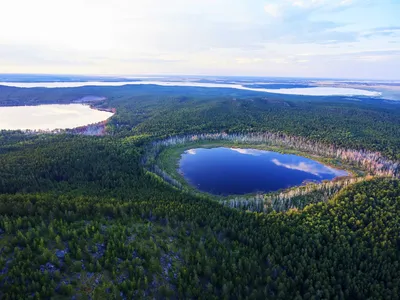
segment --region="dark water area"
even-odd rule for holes
[[[217,195],[240,195],[260,192],[265,193],[300,185],[306,181],[320,182],[323,180],[331,180],[336,177],[349,175],[346,171],[335,169],[310,159],[295,155],[283,154],[275,152],[253,149],[226,148],[225,147],[208,149],[202,148],[188,150],[183,154],[179,163],[179,170],[189,184],[201,191]]]

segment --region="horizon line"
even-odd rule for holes
[[[0,76],[18,75],[39,76],[70,76],[93,77],[104,77],[113,78],[130,79],[127,77],[138,78],[138,79],[152,77],[156,78],[177,77],[204,77],[227,78],[271,78],[294,79],[313,79],[336,80],[355,80],[362,81],[360,80],[377,81],[400,81],[400,78],[396,79],[393,78],[389,79],[376,78],[344,77],[329,77],[307,76],[283,76],[261,75],[220,75],[198,74],[93,74],[87,73],[83,74],[65,73],[19,73],[5,72],[7,73],[0,72]]]

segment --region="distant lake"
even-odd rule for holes
[[[229,88],[252,91],[259,92],[294,95],[323,96],[381,96],[380,92],[361,89],[334,87],[305,87],[299,88],[294,85],[294,88],[260,88],[260,83],[256,83],[253,88],[249,82],[244,86],[238,83],[234,84],[230,83],[209,83],[190,81],[126,81],[116,82],[94,81],[80,82],[0,82],[0,85],[27,88],[39,87],[54,88],[58,88],[90,86],[112,86],[135,85],[154,84],[152,85],[167,86],[194,87],[223,88]]]
[[[78,104],[69,104],[67,105],[54,105],[24,106],[0,107],[0,129],[13,130],[24,130],[28,129],[35,130],[49,130],[74,128],[100,122],[106,120],[114,114],[108,112],[95,110],[86,105]]]
[[[335,169],[310,159],[296,155],[282,154],[275,152],[253,149],[226,148],[222,147],[213,149],[200,148],[187,150],[182,155],[179,165],[179,170],[189,184],[201,191],[217,195],[238,195],[261,192],[265,193],[300,185],[306,181],[320,182],[323,180],[331,180],[339,176],[346,176],[349,174],[345,171]]]

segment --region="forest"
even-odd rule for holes
[[[145,86],[124,87],[91,87],[64,89],[23,89],[0,87],[0,105],[17,105],[55,103],[70,103],[84,96],[99,96],[107,99],[93,105],[104,108],[116,108],[116,113],[108,123],[105,136],[86,136],[67,132],[55,134],[0,131],[0,299],[309,299],[400,299],[400,186],[397,162],[400,158],[400,105],[379,99],[346,99],[339,97],[309,97],[276,95],[226,89],[188,88]],[[241,139],[249,144],[267,140],[288,147],[311,148],[319,154],[346,159],[364,168],[371,176],[361,180],[355,180],[337,188],[333,183],[327,183],[322,192],[288,192],[260,199],[250,208],[237,199],[224,205],[204,195],[195,195],[175,187],[144,165],[144,158],[151,156],[156,145],[181,139],[198,139],[203,136]],[[269,209],[276,201],[290,198],[292,202],[279,209]]]

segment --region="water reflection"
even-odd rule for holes
[[[56,104],[50,105],[26,106],[0,107],[0,130],[4,129],[7,130],[50,130],[59,129],[74,128],[100,122],[106,120],[111,117],[113,113],[91,109],[89,106],[80,104],[68,104],[66,105]]]
[[[302,184],[305,181],[315,181],[330,180],[338,176],[344,176],[348,175],[346,171],[338,170],[304,157],[254,149],[228,148],[221,147],[209,149],[200,148],[187,150],[182,156],[179,167],[181,172],[190,184],[205,192],[227,195],[232,194],[243,194],[257,192],[269,192]]]
[[[338,170],[322,165],[318,163],[311,163],[301,162],[296,164],[294,163],[283,163],[281,162],[277,159],[273,159],[271,160],[275,165],[279,166],[284,167],[288,169],[297,170],[313,174],[317,176],[322,177],[322,174],[330,174],[338,176],[343,176],[347,174],[345,171]]]
[[[235,151],[241,154],[257,156],[263,155],[262,154],[267,152],[268,151],[264,151],[255,149],[248,149],[234,148],[230,148],[230,150]]]

